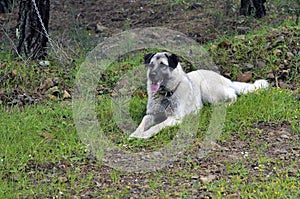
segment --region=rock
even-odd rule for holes
[[[291,52],[287,52],[287,57],[290,62],[294,57],[294,54]]]
[[[288,151],[284,149],[277,149],[276,148],[275,153],[284,154],[288,153]]]
[[[252,72],[250,71],[248,71],[244,73],[243,74],[238,76],[237,79],[237,81],[244,82],[249,82],[251,80],[252,76]]]
[[[250,69],[254,68],[254,66],[253,65],[249,63],[245,63],[244,66],[245,68]]]
[[[192,178],[191,179],[195,180],[199,179],[199,176],[195,175],[190,177]]]
[[[50,64],[50,62],[48,61],[40,61],[39,64],[40,66],[45,67],[49,66]]]
[[[285,134],[281,134],[280,137],[284,139],[289,139],[289,136]]]
[[[96,28],[96,33],[103,33],[108,31],[108,28],[104,26],[100,23],[97,23]]]

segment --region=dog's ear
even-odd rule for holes
[[[144,64],[149,64],[151,60],[151,58],[157,53],[147,53],[149,54],[145,54],[144,57]]]
[[[169,67],[173,69],[175,69],[177,67],[179,60],[179,58],[174,54],[169,55],[165,54],[168,59]]]

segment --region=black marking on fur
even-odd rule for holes
[[[149,54],[145,54],[144,57],[144,64],[149,64],[152,58],[156,53],[147,53]]]
[[[168,59],[168,63],[170,68],[175,69],[177,67],[179,60],[179,59],[175,54],[171,54],[170,56],[166,54],[165,54]]]

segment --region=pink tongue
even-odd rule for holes
[[[160,87],[160,83],[155,83],[157,84],[151,84],[151,92],[152,92],[154,93],[158,91]]]

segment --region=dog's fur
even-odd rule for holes
[[[182,68],[176,55],[166,52],[159,53],[150,53],[145,55],[144,60],[147,67],[147,88],[148,100],[146,116],[142,120],[136,131],[131,134],[129,138],[139,138],[146,139],[151,137],[156,134],[165,127],[178,125],[186,115],[197,111],[202,108],[203,103],[216,103],[228,101],[234,102],[239,94],[246,94],[260,88],[267,88],[269,83],[265,80],[258,80],[254,82],[254,84],[231,81],[215,72],[207,70],[199,70],[188,73],[185,73]]]

